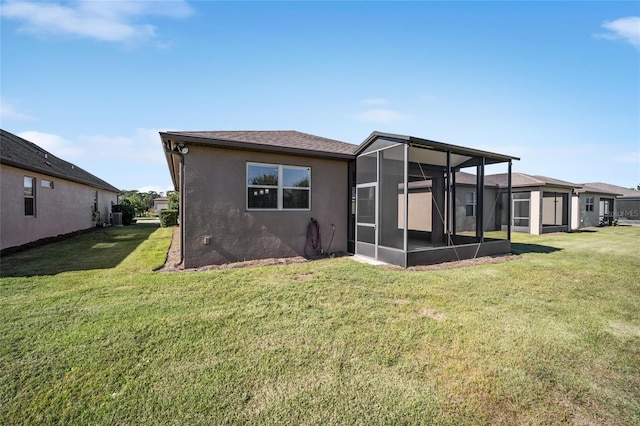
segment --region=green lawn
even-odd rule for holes
[[[153,273],[164,260],[171,232],[151,223],[101,230],[68,241],[1,258],[0,295],[0,424],[39,424],[348,424],[640,424],[640,228],[618,227],[595,229],[591,232],[537,236],[514,234],[514,251],[521,253],[518,259],[504,263],[436,271],[411,271],[360,264],[346,257],[292,265],[186,273]]]

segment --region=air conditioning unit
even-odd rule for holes
[[[112,215],[112,225],[115,226],[123,226],[122,215],[123,215],[122,212],[113,212]]]

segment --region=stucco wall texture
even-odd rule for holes
[[[0,206],[1,216],[0,239],[0,249],[18,246],[41,239],[65,234],[93,227],[92,216],[94,201],[95,188],[69,181],[0,164]],[[24,177],[35,178],[35,216],[25,216],[24,189]],[[111,203],[117,203],[117,193],[102,190],[98,190],[98,207],[103,221],[107,221],[111,210]],[[40,182],[44,179],[54,182],[54,188],[43,188]]]
[[[347,181],[348,175],[347,161],[230,149],[189,145],[189,153],[183,157],[185,166],[183,200],[184,205],[183,220],[185,267],[189,268],[247,260],[304,255],[308,222],[313,218],[319,221],[323,249],[332,252],[347,251],[347,208],[349,197]],[[247,187],[246,166],[248,162],[311,167],[311,211],[247,211],[246,205]],[[335,234],[331,247],[328,247],[332,232],[332,223],[335,227]]]

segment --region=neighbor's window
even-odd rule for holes
[[[520,227],[529,227],[530,207],[530,198],[529,193],[513,193],[513,226]]]
[[[24,177],[24,208],[25,216],[35,216],[35,178],[28,177]]]
[[[465,204],[466,216],[475,216],[476,200],[476,196],[475,192],[467,192],[466,195]]]
[[[594,197],[586,197],[586,201],[585,206],[587,212],[593,212],[594,210]]]
[[[247,210],[310,210],[310,167],[304,167],[251,163],[247,163]]]
[[[53,181],[47,180],[42,179],[41,182],[41,187],[46,188],[48,188],[53,189],[54,187]]]

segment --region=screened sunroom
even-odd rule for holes
[[[356,151],[356,175],[355,250],[356,254],[405,267],[473,258],[510,252],[512,203],[503,201],[511,199],[511,163],[518,158],[407,136],[374,132]],[[485,181],[485,171],[490,167],[494,172],[496,167],[503,167],[510,178],[506,189]]]

